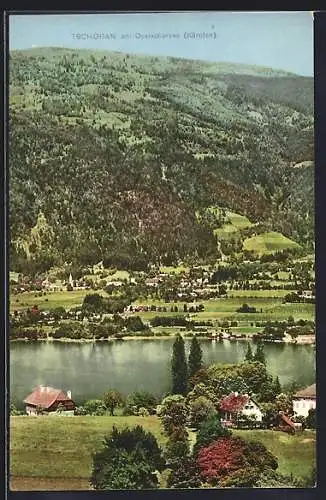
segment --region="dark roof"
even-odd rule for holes
[[[283,422],[292,428],[295,429],[295,423],[291,420],[292,419],[283,413],[281,412],[279,413],[281,420],[282,418]]]
[[[294,397],[302,398],[306,397],[309,398],[313,397],[314,399],[316,396],[316,384],[312,384],[312,385],[301,390],[294,394]]]
[[[222,399],[219,404],[219,408],[220,410],[232,413],[238,412],[242,410],[247,402],[251,399],[248,395],[243,395],[235,393],[232,393]]]
[[[50,387],[39,386],[30,394],[24,399],[24,403],[34,406],[38,406],[44,409],[50,408],[56,401],[60,402],[67,401],[72,401],[70,397],[69,399],[64,391]]]

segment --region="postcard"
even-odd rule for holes
[[[314,488],[316,484],[316,372],[314,183],[315,179],[314,123],[313,20],[312,12],[240,12],[174,12],[9,14],[8,90],[9,260],[9,367],[10,371],[9,482],[10,491],[77,491],[223,489],[228,488]]]

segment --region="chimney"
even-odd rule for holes
[[[67,398],[70,399],[71,399],[71,392],[69,389],[67,392]]]
[[[44,392],[45,388],[42,384],[40,387],[40,392]]]
[[[234,392],[235,397],[239,396],[238,395],[238,392]]]

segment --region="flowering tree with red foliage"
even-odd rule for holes
[[[249,400],[249,396],[233,393],[232,393],[227,396],[221,400],[219,406],[220,410],[231,413],[235,413],[241,410],[247,402]]]
[[[213,485],[227,481],[228,486],[232,486],[233,478],[236,486],[248,486],[248,480],[246,472],[255,470],[255,481],[259,480],[259,474],[267,470],[275,470],[278,466],[277,459],[261,443],[253,441],[247,441],[239,437],[221,437],[209,445],[200,449],[198,453],[196,462],[200,470],[201,477],[207,482]]]
[[[208,446],[201,449],[198,454],[197,459],[197,464],[201,471],[201,476],[207,481],[214,484],[220,479],[231,474],[239,469],[243,468],[245,464],[244,457],[244,443],[238,438],[220,438],[212,443]]]

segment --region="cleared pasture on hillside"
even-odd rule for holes
[[[287,249],[294,248],[300,248],[300,245],[294,241],[286,237],[282,234],[277,232],[267,232],[245,239],[243,245],[244,250],[253,251],[260,255],[273,253]]]

